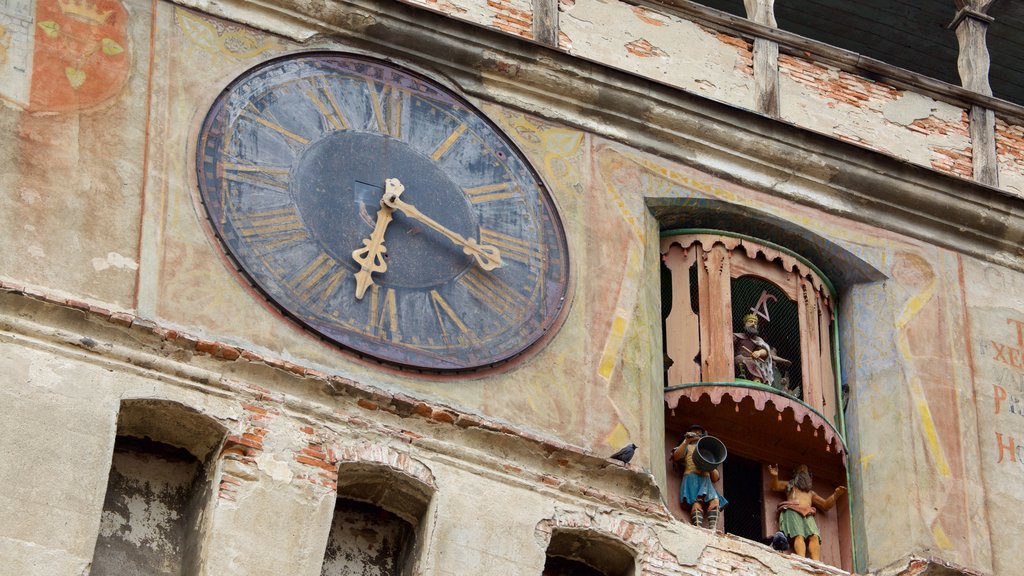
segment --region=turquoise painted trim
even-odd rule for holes
[[[799,399],[782,393],[770,386],[753,381],[741,379],[731,382],[702,382],[672,385],[664,388],[664,392],[669,392],[688,388],[704,386],[721,386],[735,388],[745,388],[765,391],[784,398],[797,402],[818,416],[835,432],[841,443],[845,454],[847,453],[845,439],[832,422],[831,422],[820,412]]]
[[[764,240],[754,237],[738,233],[727,231],[711,229],[675,229],[661,232],[660,236],[663,237],[681,235],[698,235],[709,234],[736,238],[744,240],[748,240],[785,253],[793,257],[811,269],[822,281],[826,286],[830,294],[834,300],[836,293],[835,287],[827,276],[815,265],[804,257],[783,246]]]
[[[839,340],[838,321],[840,304],[837,299],[834,303],[834,315],[832,325],[833,340],[835,344],[833,351],[834,363],[836,378],[836,397],[838,401],[838,418],[845,447],[847,430],[845,419],[845,407],[842,394],[842,370],[841,357],[839,353]],[[862,572],[866,570],[859,559],[856,533],[854,523],[855,511],[858,501],[853,497],[851,469],[849,451],[847,451],[846,482],[848,490],[847,497],[849,505],[849,513],[848,518],[850,534],[853,572]]]

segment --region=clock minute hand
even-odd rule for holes
[[[387,269],[387,263],[384,257],[387,249],[384,243],[384,234],[393,217],[393,208],[385,204],[382,198],[380,208],[377,213],[374,229],[369,237],[362,240],[363,247],[352,252],[353,260],[360,266],[360,270],[355,274],[356,282],[355,297],[361,299],[368,288],[374,284],[372,277],[373,272],[384,273]],[[386,187],[385,196],[392,195],[395,199],[404,191],[404,187],[398,179],[389,179],[385,180]]]
[[[499,250],[494,246],[477,243],[474,238],[467,239],[455,232],[447,228],[420,212],[416,207],[402,200],[396,195],[392,195],[386,192],[382,200],[382,204],[402,212],[409,217],[422,223],[441,234],[454,243],[462,247],[465,253],[475,258],[481,268],[488,271],[503,266]]]

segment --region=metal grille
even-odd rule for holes
[[[769,320],[760,317],[759,328],[760,336],[776,351],[776,355],[792,362],[788,368],[776,365],[774,387],[790,393],[799,398],[802,390],[801,355],[799,320],[796,302],[789,299],[784,292],[772,283],[754,276],[742,276],[731,280],[733,332],[738,333],[743,331],[743,317],[757,309],[768,315]],[[769,295],[766,300],[763,294]]]

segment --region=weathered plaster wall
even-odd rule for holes
[[[781,118],[797,125],[950,174],[966,178],[972,178],[971,149],[967,111],[907,90],[903,90],[804,59],[782,54],[779,60]]]
[[[745,40],[718,32],[686,20],[613,0],[569,0],[560,3],[560,47],[568,53],[628,71],[717,100],[748,109],[753,108],[752,46]]]
[[[533,3],[528,0],[402,0],[408,3],[425,7],[458,19],[493,28],[530,39],[534,37],[532,26],[534,17]]]
[[[996,122],[996,143],[999,162],[999,181],[1000,187],[1019,195],[1024,195],[1024,126],[1018,122],[1008,121],[1003,118],[997,117]]]

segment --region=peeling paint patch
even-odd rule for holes
[[[626,44],[625,45],[626,50],[632,55],[643,58],[654,57],[666,57],[668,53],[653,45],[645,39],[640,39]]]
[[[647,24],[658,26],[667,26],[666,22],[658,17],[658,14],[640,6],[629,6],[639,20]]]
[[[120,269],[137,270],[139,266],[135,260],[121,255],[115,252],[109,252],[105,258],[93,258],[92,263],[93,267],[97,272],[112,268]]]
[[[1024,197],[1024,126],[1010,123],[1001,118],[996,118],[996,143],[999,171],[999,182],[1001,187]]]

